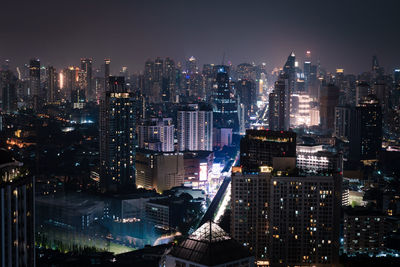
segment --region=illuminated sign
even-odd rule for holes
[[[200,163],[200,169],[199,180],[202,181],[207,181],[208,177],[207,170],[207,163]]]

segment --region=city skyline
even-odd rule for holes
[[[10,1],[4,4],[4,10],[19,10],[17,12],[1,14],[0,23],[7,25],[0,34],[3,41],[0,45],[0,60],[10,59],[13,67],[25,65],[31,57],[39,57],[44,65],[53,65],[57,68],[69,65],[78,65],[79,58],[88,57],[94,59],[94,65],[98,66],[105,58],[110,58],[113,65],[112,71],[120,70],[122,66],[127,66],[131,73],[142,69],[147,58],[164,57],[168,56],[182,63],[191,56],[197,57],[200,66],[206,63],[220,64],[224,59],[235,65],[245,62],[260,64],[265,61],[270,69],[283,65],[287,52],[293,50],[300,60],[309,49],[315,63],[319,60],[328,71],[334,72],[336,68],[344,68],[346,73],[359,73],[369,70],[371,56],[376,54],[380,60],[380,64],[389,72],[396,67],[400,56],[396,54],[396,45],[400,38],[396,33],[396,17],[394,12],[398,9],[400,3],[393,1],[385,1],[385,5],[380,5],[375,1],[363,1],[362,6],[357,2],[336,1],[321,4],[316,1],[300,3],[290,1],[285,3],[253,1],[245,4],[239,1],[220,1],[211,5],[206,1],[188,4],[179,1],[167,2],[140,3],[134,2],[109,5],[104,1],[94,1],[59,3],[55,4],[48,1],[33,4],[23,0],[16,3]],[[31,14],[35,14],[35,23],[31,23]],[[25,2],[22,9],[17,5]],[[284,19],[285,15],[291,19]]]

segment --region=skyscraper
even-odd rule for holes
[[[290,52],[292,53],[289,55],[287,60],[283,68],[283,74],[285,74],[288,80],[289,90],[290,93],[294,93],[293,92],[295,88],[296,76],[296,70],[295,66],[296,60],[294,52]]]
[[[377,161],[379,153],[382,148],[382,113],[379,101],[374,95],[369,95],[355,108],[355,112],[353,112],[351,121],[350,144],[350,157],[352,161],[356,162],[361,160],[366,162],[371,161]]]
[[[178,124],[177,130],[178,136],[178,147],[179,151],[192,151],[201,150],[212,151],[213,139],[212,141],[213,121],[213,113],[210,108],[204,107],[200,107],[196,103],[178,111],[178,116],[177,120]]]
[[[238,128],[238,117],[236,103],[231,87],[229,76],[229,67],[223,65],[213,66],[213,70],[215,77],[213,88],[212,100],[214,107],[214,121],[215,127],[222,128],[231,128],[235,130]]]
[[[135,109],[135,98],[133,94],[126,91],[124,78],[112,76],[109,79],[109,91],[105,92],[104,100],[102,100],[100,112],[100,168],[101,166],[100,178],[101,186],[103,191],[115,191],[124,186],[135,184],[135,130],[136,126]]]
[[[48,67],[47,76],[48,74],[47,81],[47,87],[46,85],[47,91],[47,102],[49,103],[53,103],[57,100],[58,96],[57,87],[57,74],[55,68],[51,66]]]
[[[263,266],[295,266],[299,265],[316,266],[332,265],[337,263],[339,251],[339,237],[341,194],[341,176],[337,174],[326,176],[298,176],[280,168],[274,167],[260,166],[258,172],[247,172],[241,167],[232,168],[231,202],[232,213],[231,222],[231,233],[233,237],[252,251],[256,258],[257,264]],[[292,165],[289,169],[294,170],[294,161],[287,161]]]
[[[17,79],[12,72],[8,70],[3,70],[5,71],[0,71],[0,88],[2,96],[2,111],[7,113],[11,113],[17,111],[17,90],[16,86],[17,82]]]
[[[104,92],[110,91],[108,90],[110,89],[109,86],[110,69],[110,67],[111,60],[108,58],[105,59],[104,60]]]
[[[339,103],[339,88],[333,84],[329,83],[329,84],[323,86],[320,96],[320,114],[321,126],[324,131],[332,132],[334,131],[335,117],[335,108]]]
[[[32,102],[32,106],[35,111],[39,111],[42,100],[41,98],[42,96],[40,81],[40,60],[38,59],[32,59],[30,60],[29,71],[29,86],[28,97],[29,95]]]
[[[92,101],[96,99],[93,85],[92,72],[92,59],[90,58],[81,58],[81,70],[83,70],[86,74],[86,85],[85,92],[86,98],[88,101]]]
[[[35,193],[35,186],[34,177],[27,174],[26,170],[22,170],[22,164],[11,157],[10,153],[6,150],[0,149],[0,233],[0,266],[35,266],[35,215],[34,211]]]
[[[289,130],[290,124],[290,91],[288,75],[284,74],[285,75],[280,75],[279,79],[275,83],[274,92],[270,93],[269,100],[270,100],[269,107],[269,128],[272,130],[282,130],[286,131]]]
[[[244,105],[244,109],[245,121],[249,121],[251,115],[254,115],[256,111],[257,103],[257,93],[256,86],[254,82],[250,80],[239,80],[236,84],[236,90],[240,103]]]

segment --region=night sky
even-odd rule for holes
[[[14,67],[28,62],[30,57],[39,57],[44,64],[52,64],[57,67],[63,67],[67,65],[79,65],[80,57],[93,57],[95,66],[99,65],[106,56],[111,58],[113,72],[127,65],[130,71],[142,71],[146,58],[165,57],[169,56],[180,62],[193,55],[198,59],[199,63],[221,63],[224,52],[226,60],[236,64],[246,62],[267,63],[269,67],[282,66],[288,55],[293,49],[301,62],[306,50],[311,50],[314,60],[319,59],[323,67],[330,71],[336,68],[344,68],[346,73],[357,73],[371,69],[371,56],[376,53],[381,64],[387,72],[400,64],[400,1],[395,0],[333,1],[284,1],[254,0],[232,1],[219,0],[209,1],[186,1],[164,0],[153,1],[115,0],[83,0],[53,1],[41,0],[33,1],[3,0],[0,6],[0,60],[10,59]]]

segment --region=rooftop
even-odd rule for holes
[[[248,250],[230,237],[216,224],[210,221],[204,224],[199,228],[183,242],[177,246],[173,247],[170,253],[170,255],[177,258],[186,260],[207,266],[213,266],[234,261],[241,259],[247,258],[251,256]]]

